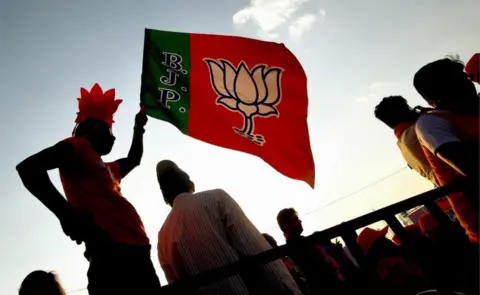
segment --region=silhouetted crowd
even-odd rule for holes
[[[418,222],[404,228],[405,238],[387,238],[388,227],[378,230],[367,227],[359,232],[357,242],[364,256],[359,262],[348,248],[339,242],[326,241],[315,242],[302,236],[303,226],[295,209],[287,208],[278,212],[277,221],[288,246],[288,255],[279,260],[254,267],[204,286],[187,286],[180,294],[423,294],[447,292],[445,294],[479,294],[479,173],[480,97],[473,83],[480,83],[478,53],[466,65],[452,58],[439,59],[420,68],[412,79],[414,86],[430,107],[411,107],[403,96],[385,97],[375,108],[375,116],[393,130],[399,148],[409,167],[436,186],[443,186],[465,179],[469,183],[461,193],[448,194],[447,199],[458,221],[447,224],[440,222],[430,213],[425,213]],[[86,243],[85,256],[90,265],[87,275],[89,294],[163,294],[150,257],[151,246],[141,220],[133,206],[121,195],[120,181],[140,163],[143,152],[143,135],[147,117],[141,110],[135,118],[134,135],[128,157],[105,164],[100,157],[111,152],[115,138],[111,131],[111,123],[92,117],[78,123],[72,136],[24,160],[16,167],[25,187],[59,218],[64,233],[79,244]],[[170,284],[278,247],[277,241],[270,235],[260,233],[231,196],[221,189],[198,192],[188,174],[171,161],[163,160],[157,164],[157,177],[164,200],[172,208],[158,234],[158,260]],[[25,278],[20,288],[19,295],[44,295],[65,294],[54,273],[34,271]],[[66,200],[56,189],[48,178],[47,170],[59,169]]]

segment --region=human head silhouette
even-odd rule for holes
[[[40,270],[36,270],[27,275],[21,284],[19,291],[19,295],[64,295],[66,294],[63,288],[59,282],[56,274],[52,272],[48,272]]]

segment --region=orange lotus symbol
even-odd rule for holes
[[[239,65],[235,68],[229,61],[223,60],[204,59],[209,68],[212,87],[218,95],[216,102],[217,105],[221,105],[231,111],[241,113],[244,119],[244,123],[242,128],[232,127],[235,132],[259,145],[263,145],[266,142],[264,136],[260,134],[254,134],[254,117],[268,117],[272,116],[279,117],[279,112],[277,106],[281,99],[281,77],[283,69],[276,67],[268,67],[262,64],[257,65],[250,70],[244,61],[241,61]]]

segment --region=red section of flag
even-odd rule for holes
[[[252,154],[261,158],[278,171],[288,177],[304,181],[314,188],[315,170],[310,144],[307,123],[307,112],[308,104],[306,75],[296,57],[282,44],[273,43],[238,37],[190,34],[191,62],[190,77],[190,110],[188,135],[211,144]],[[279,82],[277,88],[275,80]]]
[[[446,211],[452,209],[450,202],[446,199],[444,200],[438,201],[437,204],[443,211]]]
[[[479,83],[480,83],[480,53],[475,53],[472,57],[467,63],[465,67],[465,71],[468,75],[472,81]]]

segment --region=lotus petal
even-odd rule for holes
[[[108,100],[112,100],[112,102],[115,98],[115,89],[110,89],[108,90],[103,94],[105,99]]]
[[[264,79],[264,75],[265,65],[259,65],[254,68],[252,72],[252,77],[257,88],[258,96],[257,103],[259,103],[263,102],[266,98],[268,92],[266,86]]]
[[[91,95],[103,95],[103,91],[99,84],[97,83],[95,83],[90,92]]]
[[[236,70],[235,69],[231,63],[225,60],[220,60],[223,66],[225,74],[224,77],[224,82],[226,89],[227,90],[229,94],[228,96],[235,97],[234,84],[235,78],[237,74]]]
[[[281,69],[277,68],[273,68],[273,69],[268,70],[265,75],[265,81],[268,93],[266,98],[264,102],[262,103],[267,104],[273,104],[277,103],[280,99],[281,95],[281,88],[280,81]]]
[[[210,76],[212,85],[214,89],[217,93],[218,95],[227,97],[230,96],[227,90],[224,82],[225,80],[225,72],[223,68],[214,60],[210,59],[204,59],[207,64],[209,68]]]
[[[236,99],[228,97],[219,97],[221,98],[217,99],[217,104],[220,104],[229,109],[233,111],[238,111],[237,105],[238,101]]]
[[[276,108],[268,105],[263,105],[263,104],[258,106],[258,114],[266,117],[267,116],[273,115],[278,116],[279,113],[278,112]]]
[[[256,86],[254,81],[248,70],[242,61],[238,70],[234,83],[234,91],[238,99],[242,102],[246,104],[252,104],[257,102],[258,98],[257,86]]]
[[[89,91],[86,89],[82,87],[80,90],[80,94],[81,94],[80,98],[83,99],[87,99],[89,96]]]
[[[117,111],[119,106],[123,101],[122,99],[118,99],[113,102],[112,111],[112,115]]]

